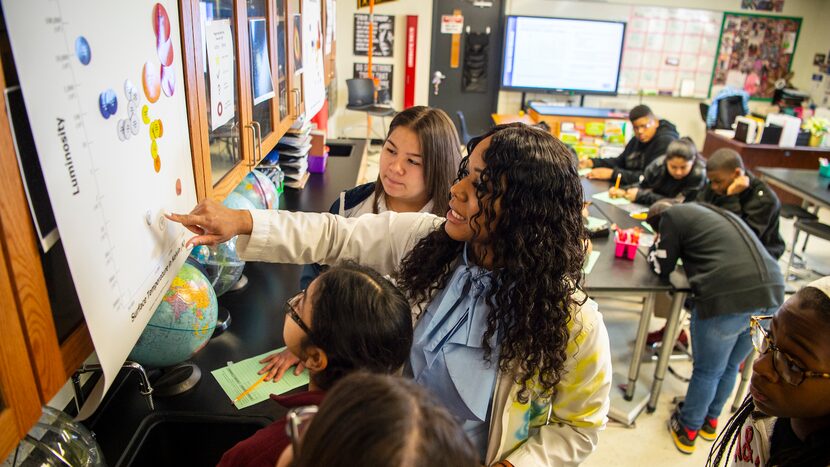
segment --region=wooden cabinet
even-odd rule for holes
[[[294,15],[300,12],[300,0],[182,0],[182,31],[192,48],[185,53],[187,72],[194,80],[188,90],[188,100],[196,104],[190,117],[198,198],[211,197],[220,201],[270,152],[302,111],[302,96],[300,75],[294,75],[295,67],[287,52],[295,47],[293,37]],[[212,67],[219,65],[208,58],[209,34],[219,34],[229,29],[232,42],[233,69],[232,104],[223,107],[221,119],[217,119],[220,100],[210,94],[217,84],[211,85]]]

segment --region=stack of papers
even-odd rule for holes
[[[292,126],[280,140],[275,149],[278,154],[279,165],[285,177],[285,186],[297,189],[303,188],[309,176],[308,171],[308,154],[311,147],[311,138],[310,133],[312,129],[312,125],[308,120],[300,119]]]

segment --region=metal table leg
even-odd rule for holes
[[[673,351],[674,345],[679,333],[679,328],[683,311],[683,304],[687,295],[685,292],[674,291],[670,313],[664,333],[663,338],[653,382],[649,401],[647,407],[649,413],[653,412],[656,408],[662,386],[663,381],[669,365],[669,359]]]
[[[630,401],[632,400],[640,370],[642,357],[644,350],[648,332],[648,327],[653,313],[655,301],[655,293],[649,293],[645,298],[642,311],[638,325],[638,329],[636,337],[628,375],[628,382],[624,396],[625,400]]]

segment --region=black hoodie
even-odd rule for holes
[[[650,205],[661,199],[668,198],[676,198],[681,196],[685,199],[701,190],[706,180],[705,163],[701,158],[696,158],[691,172],[681,180],[677,180],[669,174],[665,163],[666,155],[659,157],[645,168],[634,203]]]
[[[671,142],[678,139],[679,135],[674,124],[666,120],[660,119],[658,127],[652,139],[646,143],[642,143],[635,137],[630,140],[620,155],[615,158],[599,158],[593,159],[593,168],[610,168],[615,169],[610,180],[615,183],[618,174],[621,174],[621,185],[637,185],[646,166],[659,157],[665,154],[668,146]]]

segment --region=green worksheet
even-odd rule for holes
[[[261,379],[263,375],[258,374],[264,365],[259,361],[268,356],[286,349],[283,347],[272,351],[234,363],[229,362],[227,366],[214,370],[211,373],[231,400],[232,401]],[[306,369],[298,376],[293,374],[293,368],[286,371],[282,378],[278,382],[266,381],[261,382],[251,391],[234,404],[239,410],[266,400],[272,394],[282,394],[309,383],[309,375]]]

